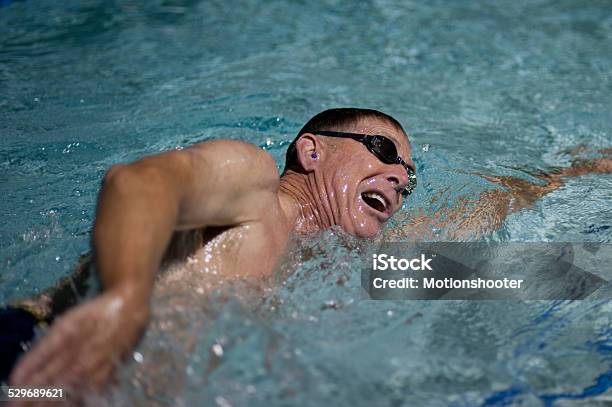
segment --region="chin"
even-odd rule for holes
[[[373,231],[365,231],[357,233],[356,236],[360,238],[373,238],[379,235],[381,231],[381,229],[377,229]]]
[[[352,232],[348,232],[356,237],[363,238],[372,238],[376,236],[381,233],[383,226],[377,222],[374,224],[371,222],[366,222],[361,225],[351,225]]]

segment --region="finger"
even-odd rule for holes
[[[11,385],[19,385],[24,384],[29,381],[32,376],[42,371],[47,363],[49,358],[57,352],[61,343],[59,335],[50,335],[40,340],[37,344],[20,362],[11,376],[10,381]]]
[[[73,347],[69,347],[62,350],[63,353],[69,352],[62,357],[55,360],[35,379],[42,384],[46,382],[52,382],[60,384],[82,384],[93,383],[93,378],[101,368],[104,371],[108,370],[107,365],[112,369],[116,355],[114,349],[108,349],[108,343],[95,336],[95,335],[82,332],[89,340],[85,343],[76,343]]]
[[[21,359],[11,374],[9,381],[10,385],[15,386],[23,385],[27,383],[29,377],[31,377],[33,373],[39,371],[42,366],[42,363],[46,361],[45,355],[52,353],[53,348],[49,349],[49,345],[42,345],[39,343]]]
[[[90,383],[95,390],[100,390],[104,388],[111,380],[117,366],[116,362],[112,362],[108,363],[102,363],[94,370],[92,375],[90,379]]]
[[[29,377],[44,370],[45,366],[52,357],[60,352],[63,346],[69,345],[75,331],[71,324],[63,324],[61,320],[56,322],[51,328],[47,335],[40,339],[18,364],[11,376],[9,382],[13,385],[18,385],[26,383]]]
[[[79,359],[73,366],[79,377],[85,378],[87,382],[94,385],[98,382],[104,382],[110,372],[120,363],[118,351],[117,349],[111,349],[107,348],[108,344],[104,344],[97,344],[88,346],[89,351],[86,358]]]
[[[64,334],[63,339],[65,340],[54,355],[40,372],[35,374],[31,381],[41,384],[46,384],[55,383],[60,384],[73,381],[80,382],[86,381],[90,372],[90,365],[96,365],[104,354],[100,349],[100,345],[94,345],[100,340],[96,336],[92,334],[86,329],[80,332],[73,329],[66,331],[65,327],[61,327],[60,331],[57,335]],[[84,343],[81,341],[83,337],[90,339]]]
[[[57,384],[61,384],[64,375],[70,373],[69,369],[77,354],[71,347],[66,347],[58,350],[54,357],[47,361],[46,365],[39,371],[35,372],[30,376],[28,385],[32,386],[49,386]]]
[[[81,400],[85,397],[88,397],[103,389],[108,382],[109,377],[113,370],[114,365],[105,358],[101,357],[92,362],[88,362],[86,369],[82,363],[79,368],[75,368],[76,364],[68,367],[69,372],[61,377],[59,383],[65,390],[68,397],[75,400]]]

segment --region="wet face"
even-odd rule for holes
[[[346,232],[361,237],[372,237],[379,233],[392,215],[398,211],[402,204],[401,189],[407,185],[408,181],[407,173],[403,166],[398,164],[385,164],[364,145],[356,140],[325,137],[326,155],[321,173],[331,209],[334,213],[335,220]],[[414,170],[414,163],[411,157],[411,148],[406,136],[392,125],[380,120],[365,120],[353,128],[344,130],[357,133],[382,135],[392,140],[395,144],[399,154]]]

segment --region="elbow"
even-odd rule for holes
[[[124,174],[127,166],[122,164],[117,164],[115,165],[114,165],[108,170],[104,176],[102,183],[105,185],[113,183],[120,175]]]
[[[134,187],[135,178],[132,170],[129,165],[118,164],[112,166],[105,174],[102,181],[102,193],[107,193],[112,191],[113,194],[119,192],[127,192]]]
[[[176,190],[177,184],[173,178],[164,173],[163,169],[155,166],[136,164],[121,164],[112,166],[105,175],[102,181],[102,185],[100,195],[100,200],[112,200],[117,202],[130,203],[144,200],[151,204],[160,204],[160,202],[173,202],[173,197],[179,196]]]

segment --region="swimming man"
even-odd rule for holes
[[[134,163],[112,167],[105,176],[99,199],[93,233],[95,261],[104,292],[96,297],[73,308],[55,322],[48,332],[20,362],[10,378],[13,386],[40,386],[85,384],[95,388],[102,387],[109,379],[117,362],[133,348],[146,328],[150,313],[149,304],[156,274],[164,257],[172,247],[180,249],[186,235],[198,247],[206,246],[220,279],[268,276],[277,265],[292,233],[309,234],[337,225],[350,234],[360,237],[371,237],[377,235],[416,185],[415,166],[408,137],[399,122],[386,114],[372,110],[348,108],[327,110],[313,117],[301,130],[287,152],[285,172],[280,177],[274,159],[264,151],[244,142],[224,140],[206,142],[187,148],[144,158]],[[513,195],[490,197],[491,200],[538,197],[547,192],[546,186],[521,185]],[[595,171],[591,169],[564,174],[575,175]]]

